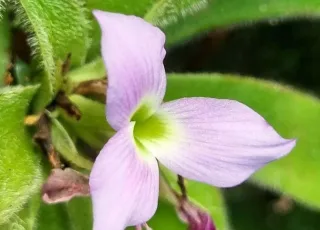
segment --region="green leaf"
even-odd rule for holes
[[[154,230],[164,230],[162,229],[169,230],[184,230],[186,229],[186,225],[184,224],[179,220],[175,210],[172,205],[171,205],[166,202],[160,200],[158,204],[158,208],[155,214],[149,222],[148,220],[148,225]],[[134,230],[137,228],[133,227],[129,227],[125,229],[128,230]]]
[[[159,201],[158,208],[156,213],[152,219],[148,222],[149,226],[154,230],[163,230],[161,229],[170,230],[184,230],[186,229],[186,225],[182,223],[179,219],[175,210],[173,206],[163,201]]]
[[[17,59],[14,64],[13,71],[14,69],[14,76],[17,83],[17,84],[22,85],[26,85],[30,84],[30,80],[31,72],[30,66],[26,63],[19,59]]]
[[[156,0],[143,0],[133,1],[123,0],[111,1],[91,0],[87,0],[87,7],[91,10],[97,9],[112,12],[116,12],[126,14],[131,14],[139,16],[143,16]]]
[[[66,77],[69,81],[75,84],[85,81],[94,80],[104,79],[106,76],[106,72],[103,61],[101,58],[97,58],[97,59],[87,64],[80,68],[74,70],[69,73]]]
[[[7,224],[3,225],[0,226],[0,229],[19,230],[32,230],[36,228],[37,224],[37,217],[40,206],[41,199],[39,194],[34,195],[19,213],[13,215],[10,219]]]
[[[194,181],[185,180],[185,186],[187,190],[188,198],[193,202],[206,210],[210,213],[215,224],[218,230],[228,230],[228,224],[227,217],[226,208],[222,194],[220,190],[209,185],[201,183]],[[165,177],[171,188],[172,188],[176,191],[180,191],[177,181],[177,175],[171,172],[163,167],[161,172],[164,173]]]
[[[2,11],[4,11],[6,2],[6,0],[0,0],[0,21],[2,16]]]
[[[84,169],[91,170],[93,164],[90,160],[79,154],[73,141],[66,130],[58,120],[51,116],[51,132],[52,142],[56,150],[68,161],[72,164],[76,166]]]
[[[320,123],[320,102],[318,99],[290,88],[281,86],[279,84],[242,77],[231,76],[219,74],[205,74],[201,75],[187,74],[185,75],[173,74],[168,77],[168,86],[166,98],[168,100],[184,97],[200,96],[205,97],[224,98],[235,99],[247,105],[252,108],[260,114],[283,136],[289,138],[298,138],[297,145],[289,155],[281,159],[271,163],[255,174],[252,180],[263,186],[283,192],[310,206],[320,208],[319,192],[319,187],[317,182],[320,177],[320,172],[319,168],[320,156],[317,151],[320,149],[320,137],[319,128],[316,124]]]
[[[319,0],[312,0],[308,1],[300,0],[242,0],[184,0],[180,1],[170,0],[161,0],[146,14],[146,19],[163,29],[167,36],[167,44],[170,45],[176,44],[181,41],[208,30],[218,28],[243,24],[262,20],[286,18],[291,18],[301,16],[319,16],[320,12]]]
[[[66,91],[71,93],[75,87],[79,85],[81,82],[93,80],[98,80],[105,79],[106,77],[106,72],[103,61],[101,58],[97,58],[97,59],[85,65],[70,72],[66,75],[66,78],[68,82],[68,84],[66,88]]]
[[[38,212],[40,208],[41,200],[40,194],[35,194],[37,195],[34,195],[20,212],[19,215],[22,220],[23,220],[23,224],[26,230],[34,230],[37,225],[37,218]]]
[[[80,120],[78,121],[64,113],[62,113],[62,121],[66,123],[72,130],[76,135],[78,137],[97,149],[101,149],[102,147],[107,141],[114,133],[114,131],[106,121],[105,112],[105,105],[101,103],[92,100],[79,95],[71,95],[70,100],[78,107],[81,112],[82,116]]]
[[[10,30],[9,21],[7,15],[3,15],[5,16],[0,16],[0,87],[5,85],[5,73],[10,60],[9,61],[9,56],[10,36]],[[0,14],[1,12],[1,0],[0,2]]]
[[[42,203],[40,208],[39,215],[38,227],[37,230],[58,230],[62,229],[67,230],[79,230],[77,229],[73,229],[69,216],[67,209],[67,207],[65,203],[56,204],[52,205],[48,205],[44,203]]]
[[[24,30],[29,33],[29,43],[36,57],[36,66],[41,65],[41,73],[38,74],[37,82],[41,82],[41,88],[35,101],[35,110],[42,110],[53,97],[59,88],[61,83],[60,74],[62,62],[66,60],[68,54],[71,53],[71,62],[72,66],[78,66],[84,63],[89,45],[90,41],[88,37],[88,22],[86,18],[85,8],[83,6],[82,1],[76,0],[60,0],[58,1],[44,0],[35,1],[31,0],[11,0],[17,15],[17,19]]]
[[[313,230],[317,230],[319,225],[320,212],[311,209],[301,204],[297,204],[293,201],[289,201],[283,198],[279,198],[276,194],[246,183],[231,189],[225,190],[224,194],[228,205],[228,213],[230,213],[230,220],[234,230],[300,230],[304,229]]]
[[[0,125],[1,129],[0,134],[0,191],[0,224],[6,221],[25,204],[30,197],[37,192],[41,183],[41,170],[37,153],[34,149],[31,139],[27,134],[24,128],[24,118],[25,112],[33,95],[38,87],[30,86],[28,87],[7,87],[0,89]]]
[[[92,207],[90,198],[75,198],[66,204],[69,216],[74,230],[92,230],[93,218]],[[158,208],[156,213],[154,216],[148,223],[153,230],[159,230],[163,229],[170,230],[185,230],[186,226],[179,220],[177,215],[173,206],[163,201],[159,201]],[[133,226],[127,229],[135,229]]]
[[[74,229],[77,230],[91,230],[93,225],[93,218],[91,200],[89,197],[78,197],[80,198],[75,198],[66,204],[70,219]]]

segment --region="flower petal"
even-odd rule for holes
[[[258,114],[246,106],[236,101],[204,98],[187,98],[165,103],[160,111],[168,118],[167,123],[170,124],[171,130],[167,136],[166,141],[163,139],[157,142],[144,142],[145,147],[158,158],[159,161],[174,172],[187,178],[200,181],[220,187],[229,187],[237,185],[245,180],[258,169],[267,163],[283,156],[289,153],[295,145],[295,140],[287,140],[278,135],[276,131]]]
[[[149,114],[156,111],[163,99],[166,86],[166,79],[163,61],[165,54],[164,46],[165,38],[164,34],[157,28],[137,17],[99,11],[93,11],[100,25],[102,32],[102,55],[106,66],[108,77],[107,100],[107,119],[111,126],[116,130],[126,126],[129,122],[134,112],[143,104],[147,104]]]
[[[111,138],[101,151],[96,160],[89,179],[91,196],[93,200],[94,220],[94,230],[103,230],[107,229],[118,230],[122,230],[127,226],[137,225],[145,222],[153,216],[157,207],[159,188],[159,171],[156,159],[152,156],[144,157],[137,154],[132,134],[133,130],[133,123],[127,127],[122,129]]]

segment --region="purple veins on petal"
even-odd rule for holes
[[[158,202],[159,184],[159,171],[157,162],[155,158],[151,156],[150,158],[146,159],[137,154],[132,134],[133,130],[133,124],[118,131],[108,142],[101,151],[96,160],[90,175],[90,190],[92,197],[94,213],[94,230],[103,230],[107,229],[118,230],[123,230],[125,227],[138,225],[147,221],[153,216],[156,210]]]
[[[161,30],[137,17],[99,11],[93,11],[102,31],[101,50],[108,76],[106,115],[108,122],[117,132],[104,147],[97,158],[90,176],[90,189],[92,194],[94,214],[94,230],[102,230],[106,229],[121,230],[128,226],[137,226],[149,220],[156,211],[159,186],[159,172],[157,160],[172,171],[184,177],[213,185],[219,187],[231,187],[241,183],[257,170],[272,161],[282,157],[289,153],[295,145],[295,140],[287,140],[281,137],[260,115],[245,105],[236,101],[207,98],[185,98],[162,104],[166,86],[166,79],[163,61],[165,54],[164,43],[166,38]],[[215,227],[205,212],[199,212],[196,216],[202,225],[197,225],[194,229],[203,226],[211,230]]]
[[[146,140],[145,144],[150,152],[165,166],[177,174],[187,178],[210,184],[219,187],[230,187],[241,183],[257,170],[266,164],[272,161],[282,157],[289,153],[295,145],[295,140],[290,140],[284,139],[257,113],[245,105],[236,101],[210,98],[198,98],[184,98],[162,104],[160,111],[166,114],[172,125],[172,132],[176,133],[175,138],[170,141],[158,140],[160,141],[149,144]]]
[[[165,53],[164,47],[165,37],[162,31],[141,19],[137,17],[99,11],[94,11],[95,16],[100,25],[102,32],[102,55],[107,71],[108,79],[107,98],[106,113],[109,124],[116,130],[128,125],[132,115],[138,108],[142,102],[148,103],[149,115],[156,111],[163,99],[166,86],[166,81],[165,70],[163,64],[163,60]]]

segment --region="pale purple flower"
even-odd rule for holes
[[[117,132],[102,149],[95,163],[90,176],[90,189],[93,201],[94,217],[94,230],[121,230],[128,226],[139,225],[149,220],[154,214],[157,208],[159,185],[159,172],[158,161],[170,170],[187,178],[210,184],[219,187],[230,187],[241,183],[262,166],[289,153],[295,145],[295,140],[288,140],[281,138],[273,128],[259,115],[251,109],[237,101],[206,98],[184,98],[170,102],[162,103],[166,86],[166,77],[163,61],[166,52],[164,48],[165,36],[160,30],[137,17],[99,11],[95,11],[94,14],[100,25],[102,32],[102,53],[108,75],[107,101],[106,110],[107,121]]]

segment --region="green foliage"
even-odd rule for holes
[[[5,72],[9,63],[9,50],[10,40],[10,36],[9,29],[10,31],[9,21],[7,15],[3,15],[5,16],[0,16],[0,87],[4,85],[5,81]],[[0,2],[0,13],[1,11],[1,0]]]
[[[320,212],[316,212],[300,204],[298,204],[293,201],[287,201],[287,203],[276,195],[259,187],[247,184],[243,184],[240,186],[225,190],[224,193],[230,216],[230,224],[234,230],[300,230],[304,229],[309,230],[319,230],[319,224]]]
[[[66,75],[66,79],[67,79],[69,84],[68,86],[68,90],[71,90],[79,84],[79,83],[91,80],[98,80],[106,78],[106,73],[103,61],[101,58],[97,58],[97,59],[85,65],[70,72]]]
[[[100,53],[100,29],[90,13],[94,9],[137,15],[160,27],[166,34],[168,47],[210,30],[242,25],[259,21],[275,22],[288,18],[318,16],[320,11],[319,0],[175,0],[42,0],[8,0],[8,10],[3,7],[6,0],[0,0],[0,87],[4,85],[5,70],[10,60],[11,28],[18,24],[28,35],[28,41],[34,58],[32,64],[21,62],[19,54],[14,53],[15,63],[13,71],[16,84],[29,85],[31,80],[41,84],[33,105],[34,112],[43,111],[61,87],[67,90],[68,95],[80,82],[96,79],[104,79],[106,75],[103,61],[98,57]],[[320,135],[317,127],[320,117],[320,104],[318,99],[286,87],[274,83],[218,74],[171,74],[168,78],[168,91],[165,100],[194,96],[200,96],[235,99],[248,105],[265,117],[283,137],[299,139],[297,146],[290,155],[278,161],[273,162],[254,175],[251,180],[254,184],[286,194],[312,207],[320,208],[317,182],[320,177],[319,163]],[[92,210],[90,198],[77,198],[65,204],[51,205],[41,204],[39,195],[42,173],[38,157],[30,137],[24,129],[23,118],[31,100],[36,91],[36,86],[0,88],[0,229],[30,230],[35,229],[47,229],[86,230],[92,229]],[[75,166],[87,169],[92,168],[92,163],[80,155],[74,142],[78,138],[97,150],[101,148],[114,133],[105,118],[105,105],[79,95],[71,95],[70,99],[81,110],[82,118],[78,121],[61,111],[58,118],[51,116],[52,126],[51,132],[53,144],[63,158]],[[225,230],[229,227],[226,216],[226,208],[220,190],[194,181],[185,181],[190,199],[210,212],[219,230]],[[154,229],[181,230],[187,228],[177,217],[174,207],[160,200],[158,211],[149,224]],[[248,208],[250,215],[246,216],[241,213],[239,219],[246,219],[257,225],[251,229],[258,229],[260,224],[271,211],[258,215],[260,204],[252,209]],[[62,73],[63,63],[71,52],[71,70],[64,78]],[[258,203],[258,199],[250,197],[245,203],[232,204],[231,218],[236,205],[242,206],[236,213],[241,212],[246,203]],[[166,173],[169,183],[178,191],[175,174]],[[309,59],[296,56],[296,65],[292,61],[288,69],[292,70],[303,60],[307,63]],[[1,15],[6,10],[15,12],[14,21],[11,26],[7,14]],[[238,229],[250,229],[249,224],[244,221]],[[297,214],[296,222],[289,224],[292,228],[298,225],[300,214]],[[287,63],[291,61],[283,57],[277,52],[278,58]],[[267,55],[268,48],[260,49],[262,55]],[[308,42],[299,38],[298,42],[306,46]],[[277,73],[269,72],[268,75],[275,77]],[[68,85],[62,86],[64,80],[68,80]],[[242,200],[241,191],[236,193]],[[216,54],[220,60],[225,58]],[[261,39],[257,42],[261,47]],[[88,60],[93,61],[85,65]],[[264,64],[264,68],[270,68]]]
[[[60,204],[50,205],[42,204],[39,213],[39,221],[37,230],[56,230],[60,229],[71,230],[92,230],[92,223],[93,223],[91,202],[90,198],[76,198],[65,204]],[[174,208],[170,205],[160,200],[158,207],[158,209],[154,217],[150,220],[149,225],[155,230],[159,230],[163,229],[164,219],[166,225],[165,230],[185,230],[185,225],[181,223],[176,214]],[[134,228],[127,228],[132,230],[136,228]]]
[[[73,227],[74,230],[91,230],[93,225],[92,210],[91,200],[92,199],[88,198],[78,197],[80,198],[75,198],[66,204],[71,223],[72,223]]]
[[[143,16],[152,5],[153,3],[157,1],[158,0],[146,0],[132,1],[122,0],[112,1],[90,0],[86,0],[87,2],[87,7],[91,10],[99,9],[102,10],[106,11],[122,13],[127,14],[131,14],[139,16]]]
[[[8,87],[0,89],[0,125],[1,129],[0,140],[0,197],[0,224],[5,222],[26,203],[29,198],[38,191],[41,181],[41,171],[37,154],[33,147],[31,140],[24,129],[24,115],[28,105],[37,88],[33,86],[25,87],[20,87]]]
[[[234,0],[174,0],[152,0],[130,1],[123,0],[119,1],[111,1],[87,0],[87,5],[90,10],[96,9],[127,14],[133,14],[145,18],[146,20],[163,29],[166,34],[167,45],[171,46],[212,29],[246,24],[263,20],[277,20],[296,17],[307,16],[314,17],[318,16],[320,12],[319,1],[315,0],[306,1],[300,0],[273,0],[269,1],[261,0],[246,0],[242,1]],[[100,52],[100,28],[93,18],[93,26],[92,35],[93,41],[92,46],[89,52],[89,60],[92,60],[98,56]]]
[[[154,230],[163,230],[161,229],[170,230],[184,230],[186,229],[186,225],[181,222],[178,218],[175,210],[171,204],[170,206],[167,202],[159,201],[158,206],[156,213],[153,217],[148,223],[149,226]],[[135,230],[135,228],[134,227],[130,227],[126,229],[129,230]]]
[[[32,230],[36,229],[37,223],[37,221],[36,223],[38,213],[40,206],[40,196],[41,195],[37,194],[31,198],[28,203],[25,204],[23,208],[19,213],[13,214],[13,215],[6,224],[0,226],[0,229],[13,230]]]
[[[210,0],[177,0],[179,1],[173,0],[159,0],[147,13],[145,16],[146,20],[162,28],[165,28],[173,24],[179,23],[186,18],[190,17],[209,6]]]
[[[271,163],[254,175],[253,180],[260,185],[268,187],[290,195],[300,201],[313,207],[320,207],[317,178],[320,178],[320,172],[319,168],[320,156],[317,151],[320,147],[318,126],[320,117],[320,104],[319,100],[311,96],[277,84],[248,78],[243,78],[219,74],[187,75],[177,75],[173,74],[168,77],[168,89],[166,98],[171,100],[176,98],[198,96],[235,99],[249,106],[259,113],[283,136],[289,138],[298,138],[297,145],[290,155],[280,160]]]
[[[262,20],[289,18],[301,16],[318,16],[320,12],[319,0],[271,0],[267,1],[263,0],[204,0],[184,0],[180,1],[170,0],[163,0],[158,2],[155,6],[146,16],[147,19],[164,30],[167,36],[167,44],[172,45],[208,30],[229,26],[240,25],[245,23],[249,23]]]
[[[81,67],[69,72],[66,76],[67,82],[65,86],[65,91],[69,94],[73,93],[75,88],[80,84],[88,81],[99,80],[107,80],[106,77],[106,72],[103,61],[101,57],[98,58],[86,64]]]
[[[2,14],[1,16],[2,11],[6,8],[5,7],[6,0],[0,0],[0,21],[1,19]]]
[[[71,62],[72,66],[78,66],[84,63],[87,51],[90,41],[88,37],[88,31],[89,25],[86,16],[85,9],[81,1],[75,0],[61,0],[57,1],[45,0],[36,1],[34,0],[11,0],[17,15],[17,19],[22,28],[29,33],[29,43],[35,56],[36,60],[35,66],[40,70],[36,81],[41,83],[41,87],[37,96],[35,103],[35,110],[42,110],[48,104],[59,88],[61,83],[61,68],[63,61],[65,61],[69,53],[71,53]],[[39,63],[41,68],[38,67]]]
[[[160,230],[164,229],[169,230],[184,230],[186,229],[186,225],[181,222],[178,218],[177,214],[173,206],[165,202],[161,201],[159,201],[158,207],[157,211],[155,215],[148,223],[153,230]]]
[[[61,230],[59,229],[68,230],[78,230],[72,228],[72,224],[70,222],[69,215],[68,213],[66,204],[63,203],[50,205],[43,203],[42,203],[39,211],[38,226],[37,230]]]
[[[23,220],[24,226],[26,230],[32,230],[36,228],[37,224],[37,220],[38,212],[40,208],[41,200],[40,194],[35,194],[37,195],[34,195],[20,212],[19,215],[22,220]]]
[[[26,85],[30,84],[30,80],[31,72],[29,65],[28,65],[21,60],[19,58],[15,63],[13,68],[14,72],[15,79],[17,83],[17,84],[22,85]]]
[[[91,169],[93,164],[90,160],[79,154],[75,145],[68,133],[62,125],[58,120],[51,116],[51,134],[52,142],[55,148],[61,155],[62,156],[73,165],[81,168],[89,170]]]
[[[100,149],[114,133],[114,132],[106,120],[105,113],[105,105],[101,103],[92,100],[79,95],[71,95],[70,100],[81,110],[82,116],[80,120],[78,121],[64,113],[62,113],[61,120],[69,126],[73,132],[81,139],[95,148]]]

